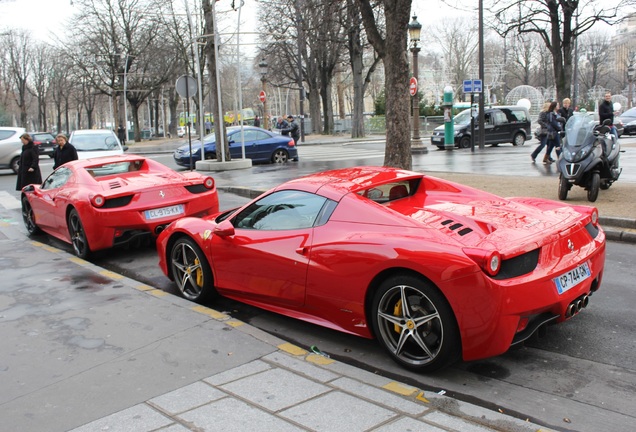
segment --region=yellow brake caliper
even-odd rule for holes
[[[402,315],[402,301],[401,299],[395,304],[394,309],[394,316],[401,317]],[[399,325],[395,324],[394,327],[395,332],[399,334],[400,332],[401,334],[402,329]]]
[[[194,262],[195,266],[197,266],[198,267],[196,271],[196,283],[198,287],[202,287],[203,283],[203,274],[202,270],[200,266],[200,262],[198,258],[196,258]]]

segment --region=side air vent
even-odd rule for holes
[[[114,208],[123,207],[127,205],[132,201],[133,195],[129,195],[125,196],[106,199],[105,204],[101,207],[104,208]]]
[[[443,225],[447,225],[453,222],[452,220],[446,220],[440,223]]]
[[[471,228],[466,227],[462,228],[464,225],[460,223],[453,223],[454,221],[449,219],[442,222],[441,221],[441,225],[445,226],[451,224],[448,228],[449,229],[453,231],[460,229],[460,230],[456,232],[461,236],[468,234],[473,231]]]
[[[458,232],[459,235],[463,236],[467,234],[468,234],[473,231],[471,228],[464,228],[459,231]]]
[[[197,194],[205,192],[210,190],[205,187],[204,184],[198,184],[194,185],[189,185],[184,187],[191,193],[196,194]]]
[[[111,181],[113,182],[109,182],[108,184],[110,188],[111,189],[115,189],[123,187],[119,181]]]
[[[598,235],[599,231],[598,227],[594,226],[591,222],[584,227],[593,239]]]

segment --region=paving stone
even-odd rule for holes
[[[139,404],[90,423],[72,430],[71,432],[94,432],[98,431],[119,432],[144,432],[153,431],[158,428],[172,424],[174,421],[145,404]]]
[[[251,375],[270,369],[270,365],[260,360],[256,360],[204,379],[204,381],[212,385],[217,386]]]
[[[173,414],[189,410],[226,396],[226,394],[203,382],[199,381],[194,383],[150,400],[149,402],[157,406],[168,413]]]
[[[185,413],[180,414],[179,418],[191,424],[194,430],[203,431],[236,431],[281,432],[291,432],[302,431],[304,430],[282,419],[237,399],[227,398],[212,403]]]
[[[398,416],[395,412],[342,392],[336,391],[311,400],[281,412],[280,416],[294,421],[312,430],[320,432],[342,432],[365,431]]]
[[[278,411],[317,396],[330,390],[330,388],[312,381],[288,371],[277,368],[259,373],[224,385],[219,388],[237,395],[245,400],[263,407],[272,411]]]
[[[286,368],[294,370],[323,383],[331,381],[339,377],[339,376],[329,371],[306,362],[290,356],[281,352],[276,352],[263,357],[263,360],[270,361]]]

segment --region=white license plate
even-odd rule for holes
[[[553,279],[555,283],[558,293],[562,294],[577,285],[590,277],[591,275],[588,264],[584,263],[579,266],[569,271],[554,279]]]
[[[173,206],[155,209],[147,210],[145,212],[145,218],[148,220],[158,219],[161,218],[180,215],[184,213],[184,206],[180,204]]]
[[[431,137],[432,142],[441,142],[444,140],[440,137]]]

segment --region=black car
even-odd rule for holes
[[[525,141],[531,138],[531,121],[527,109],[522,106],[491,106],[484,109],[485,119],[485,144],[496,146],[501,143],[511,143],[515,146],[519,146],[524,145]],[[471,118],[471,109],[466,109],[453,118],[454,142],[455,147],[464,148],[470,148],[471,144],[471,130],[470,126]],[[435,128],[431,137],[431,143],[440,149],[444,149],[445,145],[445,125]],[[478,129],[476,125],[476,134]]]
[[[37,147],[40,155],[46,155],[53,159],[53,152],[57,146],[54,135],[50,133],[46,132],[27,132],[32,138],[34,143]]]
[[[624,129],[623,133],[626,135],[632,135],[636,134],[636,107],[629,109],[619,116],[620,121],[622,122]]]

